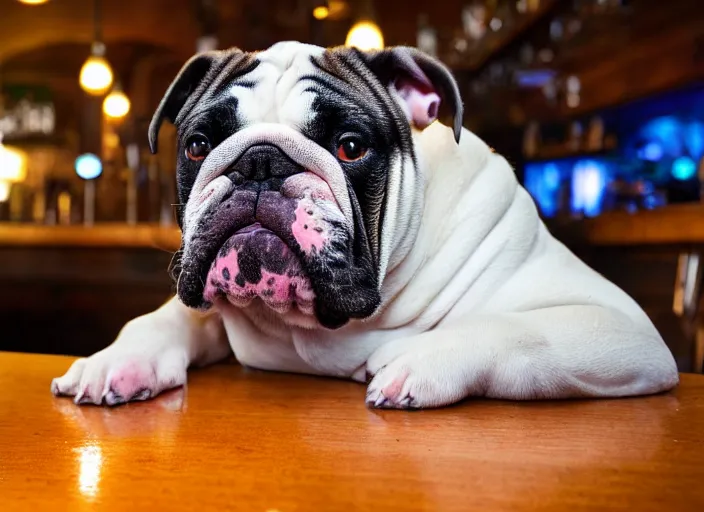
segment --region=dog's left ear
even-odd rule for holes
[[[458,86],[451,72],[444,64],[413,47],[398,46],[382,50],[364,52],[368,66],[386,86],[395,89],[399,97],[400,103],[411,123],[422,129],[441,117],[442,110],[451,116],[455,139],[459,143],[463,121],[463,105]]]
[[[164,120],[174,123],[179,113],[186,103],[190,96],[196,92],[201,84],[209,82],[231,55],[239,50],[234,49],[228,50],[210,51],[199,53],[189,59],[183,66],[166,91],[151,121],[148,133],[150,149],[152,153],[156,153],[158,134]]]

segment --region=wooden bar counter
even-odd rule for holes
[[[597,217],[563,222],[547,221],[548,225],[552,231],[571,244],[604,246],[611,245],[704,245],[704,204],[690,203],[633,213],[619,212],[607,212]],[[80,225],[64,226],[53,226],[22,224],[0,223],[0,247],[71,247],[114,248],[125,247],[176,251],[180,244],[180,230],[176,227],[169,227],[146,223],[131,225],[120,223],[100,223],[88,228]]]
[[[99,223],[91,227],[79,225],[63,226],[0,223],[0,323],[5,326],[0,337],[0,350],[78,355],[89,355],[110,344],[126,322],[163,304],[172,291],[173,283],[168,271],[169,264],[180,243],[179,228],[148,224]]]
[[[682,375],[681,386],[672,393],[629,399],[518,403],[474,399],[451,408],[413,412],[368,410],[363,403],[365,388],[353,382],[247,370],[230,363],[192,372],[186,389],[172,391],[152,401],[111,408],[75,405],[68,399],[54,398],[49,391],[51,378],[63,373],[72,360],[66,357],[0,353],[0,511],[55,511],[224,510],[271,511],[558,511],[567,510],[704,511],[704,376]]]
[[[81,225],[69,225],[53,226],[45,225],[0,223],[0,248],[23,247],[33,247],[110,248],[155,249],[165,251],[174,251],[178,249],[180,244],[180,230],[176,227],[161,226],[157,224],[146,223],[131,225],[120,223],[101,223],[88,227]]]
[[[687,204],[672,205],[653,210],[639,211],[635,213],[619,212],[607,212],[597,217],[558,223],[549,221],[548,225],[553,233],[570,246],[664,246],[681,247],[704,246],[704,204],[695,203]]]
[[[571,244],[584,245],[704,245],[704,205],[696,203],[669,206],[649,211],[641,211],[631,214],[624,212],[607,212],[598,217],[564,222],[547,221],[551,231]],[[66,226],[50,226],[0,223],[0,247],[47,247],[140,248],[176,251],[180,244],[180,230],[176,227],[168,227],[147,223],[132,225],[117,223],[103,223],[90,227],[78,225]]]
[[[4,335],[0,339],[0,350],[77,355],[88,355],[103,348],[113,340],[125,322],[161,305],[173,290],[173,282],[166,269],[180,244],[180,232],[177,227],[146,224],[97,223],[93,227],[73,226],[52,226],[0,223],[0,321],[4,326]],[[699,366],[704,354],[704,336],[698,336],[702,343],[693,341],[700,322],[688,318],[683,330],[682,319],[672,313],[673,293],[679,256],[683,253],[704,249],[704,205],[688,204],[635,213],[607,213],[597,218],[556,223],[548,222],[549,229],[590,265],[632,295],[648,313],[673,349],[681,369],[687,371]]]

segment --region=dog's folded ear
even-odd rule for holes
[[[191,96],[198,96],[197,91],[200,85],[211,81],[207,78],[216,75],[231,53],[230,51],[210,51],[197,54],[188,60],[170,85],[160,103],[150,123],[148,134],[150,149],[152,153],[156,153],[159,130],[164,120],[174,123],[179,113]]]
[[[395,90],[399,101],[410,122],[422,129],[446,114],[450,116],[456,142],[459,142],[463,123],[463,105],[458,86],[450,70],[439,61],[413,47],[398,46],[382,50],[363,52],[368,66],[384,85]]]

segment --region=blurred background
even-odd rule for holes
[[[700,252],[704,242],[704,4],[699,0],[328,0],[0,0],[0,323],[0,350],[87,355],[109,344],[127,320],[158,307],[172,292],[167,267],[180,238],[175,219],[175,132],[170,125],[161,130],[159,155],[150,155],[145,134],[152,113],[179,68],[196,51],[237,46],[246,50],[263,49],[280,40],[298,40],[326,46],[347,44],[369,49],[400,44],[417,46],[448,64],[458,81],[466,104],[464,124],[510,160],[552,232],[598,271],[621,286],[641,304],[663,334],[683,371],[702,371],[704,332],[702,325]]]

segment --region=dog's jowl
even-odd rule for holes
[[[411,48],[397,47],[368,53],[348,48],[326,49],[287,41],[255,54],[235,49],[198,54],[186,63],[164,96],[150,126],[149,139],[154,152],[161,123],[168,120],[178,128],[177,171],[182,242],[172,269],[178,294],[159,309],[129,322],[111,346],[75,364],[51,385],[54,394],[73,396],[76,402],[114,405],[131,400],[142,400],[185,383],[188,366],[214,363],[233,353],[242,364],[255,368],[369,380],[365,402],[373,407],[416,408],[444,406],[471,396],[517,399],[626,396],[655,393],[673,388],[679,380],[674,359],[648,317],[628,295],[583,264],[547,231],[526,191],[520,187],[508,162],[462,126],[463,106],[454,78],[441,63]]]

